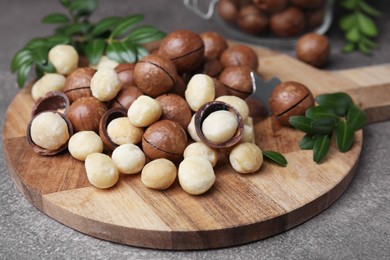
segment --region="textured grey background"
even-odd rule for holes
[[[364,147],[356,176],[348,189],[340,199],[324,212],[305,223],[285,233],[260,241],[245,245],[216,250],[192,251],[181,252],[144,249],[107,242],[87,236],[62,225],[51,219],[29,204],[16,189],[9,176],[1,144],[0,171],[0,259],[104,259],[108,258],[125,259],[293,259],[390,259],[390,165],[389,160],[390,148],[390,122],[384,122],[364,127]],[[0,119],[3,126],[5,112],[9,104],[18,91],[15,81],[15,77],[8,69],[13,54],[28,40],[33,37],[48,35],[51,31],[51,26],[40,25],[40,18],[49,13],[62,10],[57,1],[41,0],[28,1],[24,0],[2,1],[0,6]],[[159,26],[162,30],[169,31],[182,28],[194,30],[198,32],[212,30],[224,33],[214,21],[203,21],[184,8],[181,0],[149,0],[145,1],[127,0],[101,0],[100,7],[93,20],[108,15],[123,15],[140,12],[147,15],[147,22]],[[333,48],[331,61],[325,69],[332,70],[386,63],[390,62],[389,42],[390,38],[390,18],[386,16],[378,21],[381,33],[379,39],[380,48],[376,50],[372,56],[365,56],[358,53],[345,55],[340,52],[343,42],[337,27],[333,26],[329,33]],[[386,1],[370,1],[385,13],[389,13],[390,9]]]

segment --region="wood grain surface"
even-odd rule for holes
[[[122,175],[117,185],[107,190],[100,190],[91,186],[87,180],[83,162],[75,160],[67,152],[51,157],[45,157],[35,154],[26,141],[26,129],[34,102],[29,92],[30,88],[25,88],[15,97],[7,111],[3,134],[3,145],[11,176],[16,186],[31,203],[49,216],[70,227],[86,234],[115,242],[142,247],[179,250],[216,248],[242,244],[268,237],[289,229],[315,216],[331,205],[345,190],[352,179],[362,147],[362,131],[357,132],[352,149],[346,153],[339,153],[333,144],[325,161],[318,165],[312,161],[312,151],[301,151],[297,143],[304,134],[291,128],[280,126],[271,118],[258,122],[255,127],[256,143],[264,150],[276,150],[284,153],[288,161],[288,166],[284,168],[266,161],[258,172],[250,175],[241,175],[233,171],[224,157],[216,166],[216,184],[205,194],[196,197],[185,193],[176,181],[170,189],[163,191],[156,191],[148,189],[141,183],[139,175],[131,176]],[[266,79],[276,76],[284,80],[293,80],[301,82],[309,87],[315,95],[338,91],[347,91],[368,114],[370,123],[390,119],[390,65],[386,65],[341,71],[330,72],[318,70],[300,62],[291,57],[264,49],[255,47],[260,59],[259,74]]]

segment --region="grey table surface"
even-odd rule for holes
[[[168,251],[145,249],[108,242],[88,236],[65,226],[48,217],[30,204],[19,192],[11,181],[1,144],[0,161],[0,259],[105,259],[109,258],[122,259],[372,259],[390,259],[390,253],[390,122],[383,122],[364,127],[364,144],[358,169],[352,183],[343,195],[331,207],[312,219],[288,231],[270,238],[240,246],[214,250],[190,251]],[[3,126],[7,106],[18,92],[15,77],[9,69],[12,56],[28,40],[33,37],[47,35],[52,31],[52,27],[40,24],[40,18],[49,13],[63,10],[57,1],[41,0],[28,1],[24,0],[2,1],[0,3],[0,121]],[[101,0],[99,8],[92,20],[108,15],[125,15],[135,13],[145,13],[147,22],[155,25],[167,32],[179,29],[189,29],[198,32],[213,30],[228,36],[214,20],[206,21],[200,19],[185,8],[181,0],[146,0],[142,1],[130,0]],[[380,33],[378,40],[380,46],[370,57],[357,53],[346,55],[339,51],[344,42],[336,25],[328,33],[332,46],[331,60],[325,69],[330,70],[342,69],[386,63],[390,63],[390,30],[389,5],[383,1],[370,1],[386,14],[378,22]]]

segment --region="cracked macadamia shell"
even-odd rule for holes
[[[222,54],[220,58],[222,64],[225,68],[231,66],[249,66],[252,70],[257,71],[259,64],[258,57],[254,50],[248,46],[239,44],[232,46],[225,50]]]
[[[96,72],[96,70],[91,68],[84,67],[82,68],[78,68],[66,77],[65,85],[63,90],[68,97],[71,103],[80,98],[84,97],[88,97],[92,96],[92,93],[90,88],[91,80],[93,76]]]

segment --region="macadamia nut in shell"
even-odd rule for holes
[[[115,185],[119,178],[119,174],[118,169],[116,165],[112,159],[107,155],[100,153],[93,153],[88,155],[85,161],[85,167],[88,179],[91,184],[96,187],[102,189],[109,188]]]
[[[138,173],[141,171],[145,164],[146,159],[145,155],[139,147],[133,144],[124,144],[119,146],[113,151],[112,155],[112,159],[116,164],[120,172],[126,174],[133,174]]]
[[[142,171],[141,176],[141,180],[146,187],[159,190],[164,190],[171,186],[175,180],[177,175],[177,170],[175,165],[170,161],[166,159],[160,158],[162,159],[157,159],[152,161],[145,165]]]
[[[68,149],[71,155],[76,159],[81,161],[85,161],[86,157],[90,154],[95,153],[101,153],[103,150],[103,143],[99,135],[92,131],[82,131],[73,135],[70,139],[68,145]]]

